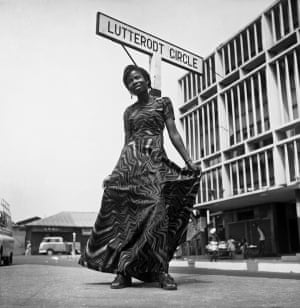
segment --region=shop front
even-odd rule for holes
[[[41,242],[44,237],[62,237],[65,242],[73,242],[71,241],[79,242],[81,250],[84,249],[86,243],[92,230],[92,227],[96,218],[97,213],[83,212],[62,212],[55,215],[44,218],[28,224],[25,226],[26,230],[26,241],[31,241],[31,250],[32,254],[37,254]]]

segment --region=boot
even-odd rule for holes
[[[114,280],[112,281],[111,286],[112,289],[119,289],[128,287],[132,285],[132,281],[130,276],[125,276],[124,274],[118,273]]]
[[[162,289],[169,290],[177,290],[177,285],[173,277],[167,273],[163,272],[159,273],[159,284]]]

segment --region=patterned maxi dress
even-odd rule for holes
[[[118,161],[104,190],[101,207],[91,235],[87,243],[85,251],[79,263],[95,270],[114,273],[121,272],[144,281],[155,281],[158,273],[162,271],[168,272],[168,265],[178,245],[184,241],[191,210],[199,185],[199,176],[187,170],[180,168],[168,159],[163,147],[163,131],[167,117],[175,118],[171,101],[167,98],[157,98],[151,97],[148,104],[139,106],[135,103],[127,108],[124,114],[125,136],[126,141]]]

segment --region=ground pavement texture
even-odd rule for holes
[[[77,266],[73,267],[28,264],[7,266],[0,266],[0,307],[10,308],[25,307],[57,307],[131,307],[210,307],[299,307],[300,299],[300,281],[296,279],[264,277],[235,276],[215,274],[172,273],[178,284],[178,291],[168,291],[160,289],[156,283],[146,284],[134,279],[132,287],[119,290],[110,290],[110,283],[113,278],[111,274],[101,273]]]

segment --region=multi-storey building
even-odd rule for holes
[[[179,108],[187,146],[191,156],[197,162],[201,162],[203,171],[196,207],[209,211],[208,219],[219,229],[223,229],[225,238],[233,237],[238,240],[246,239],[251,243],[257,242],[258,236],[253,224],[258,222],[266,235],[266,252],[270,254],[279,254],[292,253],[299,250],[300,212],[300,27],[300,0],[282,0],[275,3],[235,35],[216,48],[203,62],[203,75],[188,73],[179,80],[182,104]]]

